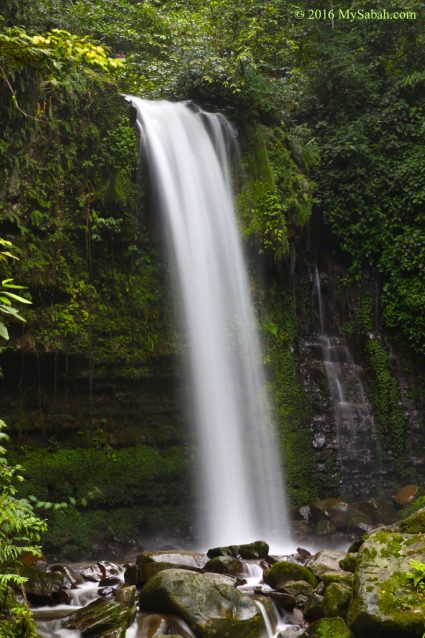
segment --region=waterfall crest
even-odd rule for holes
[[[184,323],[186,327],[191,375],[191,391],[201,471],[199,490],[201,508],[200,534],[202,543],[209,546],[248,542],[261,538],[281,547],[289,541],[288,523],[278,442],[273,426],[266,392],[259,339],[233,203],[228,148],[233,129],[223,116],[196,111],[188,104],[146,101],[136,97],[128,97],[137,112],[137,122],[141,132],[143,152],[147,157],[151,177],[168,238],[172,266],[176,272],[178,294],[182,301]]]

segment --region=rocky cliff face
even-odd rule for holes
[[[297,356],[306,393],[311,397],[313,415],[310,425],[318,472],[326,472],[331,459],[335,464],[340,495],[350,499],[362,498],[379,494],[389,494],[406,479],[420,481],[425,469],[425,456],[418,450],[423,449],[424,437],[423,368],[420,362],[412,357],[406,345],[397,340],[397,335],[385,331],[378,316],[377,281],[371,276],[360,282],[350,281],[349,274],[341,258],[333,252],[312,251],[301,256],[299,270],[296,276],[310,287],[310,297],[303,302],[309,309],[309,322],[304,322],[297,340]]]

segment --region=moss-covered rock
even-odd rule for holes
[[[39,604],[42,603],[50,604],[59,602],[59,592],[64,589],[71,587],[72,581],[65,574],[58,572],[51,572],[47,573],[29,566],[22,565],[19,569],[20,575],[28,579],[24,585],[24,588],[29,599]]]
[[[75,612],[65,623],[67,628],[80,631],[83,637],[98,638],[124,638],[127,628],[134,618],[136,611],[135,605],[128,606],[119,602],[99,599],[84,607]]]
[[[342,584],[347,586],[352,587],[354,579],[353,573],[344,571],[337,572],[331,571],[322,574],[320,578],[325,584],[325,585],[329,585],[331,583],[335,583]]]
[[[317,621],[312,624],[303,635],[309,638],[354,638],[353,634],[342,618],[334,617],[336,618],[324,618]]]
[[[339,561],[339,565],[341,569],[347,572],[355,572],[357,557],[357,553],[349,552]]]
[[[136,587],[132,585],[122,585],[115,593],[115,601],[120,603],[128,607],[133,607],[136,603],[136,597],[137,593],[136,591]]]
[[[309,596],[313,593],[314,589],[311,583],[301,580],[296,581],[291,581],[285,582],[284,586],[282,587],[282,591],[287,592],[295,597],[300,595]]]
[[[402,533],[413,534],[425,534],[425,506],[412,514],[408,517],[404,519],[392,526],[392,529],[399,531]]]
[[[323,611],[325,616],[330,617],[339,617],[346,618],[348,609],[352,596],[352,588],[342,584],[333,582],[326,587],[323,600]]]
[[[330,519],[332,509],[340,505],[346,505],[341,499],[337,498],[328,498],[326,499],[321,499],[314,501],[310,503],[310,507],[311,517],[314,522],[318,522],[324,519]]]
[[[321,578],[322,574],[332,571],[338,572],[341,571],[340,560],[346,556],[344,552],[333,550],[324,550],[316,553],[312,558],[308,560],[307,566],[313,573],[316,577]]]
[[[269,544],[262,540],[258,540],[251,543],[239,545],[239,554],[241,558],[246,560],[255,559],[267,558],[269,551]]]
[[[204,567],[207,561],[206,555],[198,552],[184,551],[151,551],[138,555],[135,565],[128,566],[124,575],[126,583],[140,586],[146,583],[152,577],[159,572],[164,570],[173,568],[190,570],[200,572]],[[227,573],[225,572],[216,572],[219,573]]]
[[[248,544],[225,546],[208,549],[207,556],[210,558],[215,558],[221,556],[239,557],[245,559],[256,559],[267,558],[269,551],[269,546],[265,541],[259,540]]]
[[[232,557],[237,558],[239,554],[239,545],[230,545],[227,546],[212,548],[207,551],[207,556],[212,559],[221,556],[228,556]]]
[[[394,526],[374,532],[365,541],[359,551],[354,584],[354,592],[348,615],[348,622],[356,633],[380,633],[390,636],[408,638],[421,638],[425,630],[425,602],[422,596],[416,591],[408,574],[411,569],[409,562],[413,559],[421,560],[425,555],[425,534],[402,534],[394,530]],[[419,529],[421,519],[410,521],[408,529]]]
[[[304,608],[304,618],[310,622],[314,622],[323,617],[324,616],[323,607],[323,597],[317,593],[313,593],[309,598]]]
[[[233,638],[262,638],[264,633],[264,622],[261,612],[252,599],[240,592],[233,585],[233,581],[226,576],[210,573],[203,574],[177,569],[171,569],[160,572],[151,578],[141,591],[140,604],[142,611],[176,614],[183,619],[199,638],[221,638],[227,635]],[[270,604],[266,599],[262,602],[269,608]]]
[[[315,587],[317,586],[317,580],[311,570],[299,564],[286,561],[278,561],[269,569],[264,572],[264,581],[272,587],[277,588],[283,587],[288,581],[304,581]]]

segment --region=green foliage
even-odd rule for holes
[[[94,542],[109,541],[113,536],[124,540],[151,529],[171,529],[188,523],[188,463],[185,452],[180,447],[162,451],[143,445],[117,450],[99,444],[96,448],[80,449],[61,449],[51,452],[44,450],[20,450],[18,455],[25,465],[26,482],[23,490],[36,496],[38,501],[67,502],[67,508],[49,508],[46,512],[50,527],[44,538],[44,545],[47,551],[61,552],[64,557],[76,559],[91,548]],[[89,506],[83,499],[91,495]]]
[[[281,454],[284,464],[290,502],[292,507],[299,507],[317,497],[321,485],[319,478],[311,479],[316,475],[314,467],[315,461],[310,432],[306,426],[311,416],[311,406],[308,397],[303,388],[294,353],[294,343],[299,330],[293,298],[290,290],[280,291],[274,286],[267,290],[266,296],[262,300],[266,307],[264,322],[265,337],[264,341],[266,370],[269,378],[269,391],[274,409],[275,421],[280,440]],[[327,489],[329,490],[331,478],[327,477]]]
[[[4,27],[0,35],[0,60],[3,66],[13,69],[20,69],[24,67],[28,67],[52,73],[56,72],[59,77],[63,77],[64,73],[73,65],[86,65],[99,68],[105,72],[123,65],[123,60],[109,58],[104,47],[90,43],[86,37],[81,38],[61,29],[54,29],[42,35],[29,35],[24,29],[17,27]],[[56,87],[59,82],[57,78],[53,78],[49,81]]]
[[[41,556],[40,539],[46,528],[46,523],[36,516],[31,501],[18,495],[22,490],[22,467],[18,465],[10,465],[6,458],[6,450],[1,444],[0,449],[0,596],[3,602],[0,612],[0,638],[32,638],[36,636],[35,628],[30,611],[26,605],[19,604],[15,599],[13,590],[22,588],[27,579],[19,575],[19,561],[24,554],[30,554],[36,557]],[[8,442],[5,423],[0,420],[0,442]]]
[[[239,199],[239,204],[244,222],[246,235],[257,234],[260,241],[260,252],[272,255],[277,262],[289,251],[289,242],[306,223],[312,211],[312,193],[313,187],[307,176],[318,160],[316,146],[307,128],[303,128],[297,137],[295,129],[286,131],[277,127],[271,129],[259,128],[253,132],[243,130],[243,161],[246,177]]]
[[[405,508],[403,510],[403,515],[402,513],[403,518],[406,518],[413,514],[419,510],[425,507],[425,496],[420,496],[420,497],[416,499]]]
[[[402,475],[405,470],[404,460],[406,443],[405,430],[405,419],[403,411],[399,403],[399,391],[397,382],[389,370],[387,353],[380,339],[375,338],[368,341],[366,348],[375,376],[375,384],[372,388],[372,397],[374,412],[378,425],[379,442],[383,449],[390,449],[395,456],[397,472]]]
[[[425,593],[425,563],[415,560],[409,560],[409,566],[413,569],[406,574],[407,578],[411,580],[415,589],[421,593]]]
[[[354,272],[360,277],[363,269],[373,270],[383,283],[381,301],[383,318],[387,326],[403,333],[413,348],[420,353],[425,353],[425,313],[423,288],[425,244],[424,233],[425,172],[423,162],[424,126],[423,72],[421,57],[425,36],[423,19],[406,21],[357,21],[354,25],[345,21],[311,21],[300,44],[299,61],[309,81],[301,100],[301,116],[313,130],[320,148],[321,164],[314,176],[319,186],[317,193],[320,209],[333,231],[340,247],[350,255]],[[407,0],[402,10],[421,12],[421,3],[417,0]],[[390,0],[385,7],[389,12],[399,10],[396,0]],[[349,2],[352,11],[362,6],[362,2]]]
[[[385,321],[388,326],[402,331],[407,337],[409,344],[417,351],[424,353],[425,333],[424,319],[425,315],[425,296],[424,292],[425,270],[425,232],[421,229],[406,225],[384,250],[381,261],[383,271],[391,274],[384,284],[382,299]]]
[[[8,278],[1,281],[0,290],[0,314],[9,319],[13,318],[25,322],[25,320],[20,314],[13,304],[17,302],[19,303],[30,304],[30,301],[11,291],[14,290],[25,290],[24,286],[14,284],[12,278]],[[0,251],[0,265],[5,262],[11,259],[18,259],[9,249],[13,246],[11,242],[0,238],[0,247],[8,248],[5,250]],[[0,318],[0,338],[7,341],[10,338],[6,324]]]

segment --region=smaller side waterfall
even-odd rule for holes
[[[361,368],[355,363],[345,338],[341,336],[331,336],[326,333],[326,315],[319,270],[316,265],[314,273],[314,287],[313,291],[318,310],[319,328],[318,341],[322,351],[323,363],[335,420],[337,449],[343,492],[349,495],[353,493],[357,497],[370,495],[362,480],[365,474],[373,479],[379,467],[379,463],[374,420],[360,374]],[[377,487],[376,483],[370,488],[373,493]]]

